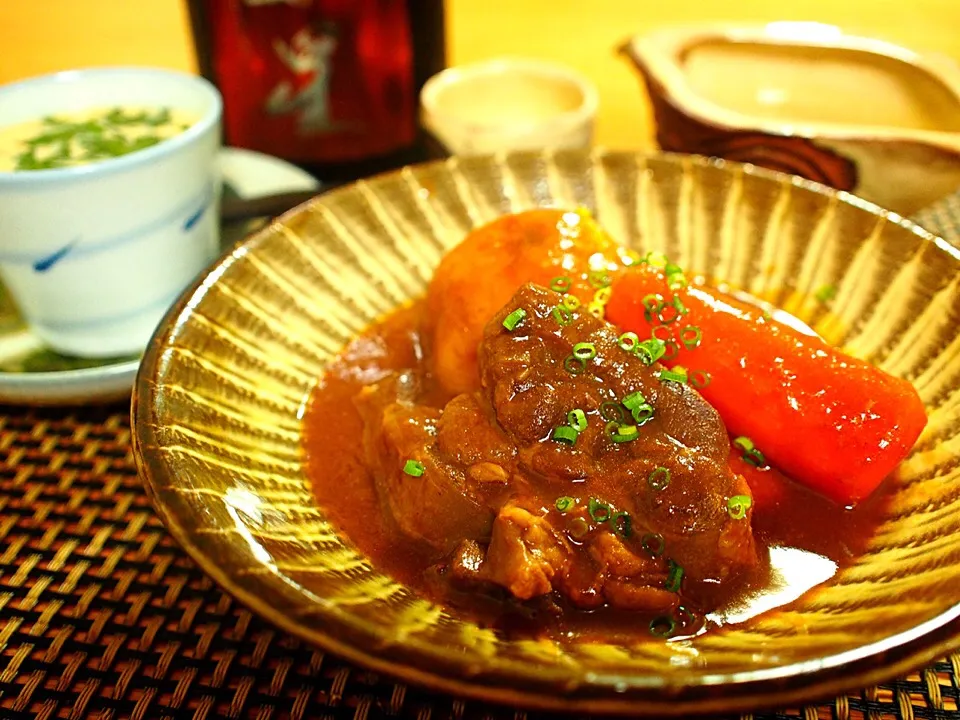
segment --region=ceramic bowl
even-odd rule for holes
[[[505,57],[446,69],[428,80],[420,93],[421,124],[430,136],[449,154],[461,155],[550,148],[577,149],[590,148],[599,100],[596,87],[583,75],[561,64],[532,59]]]
[[[960,605],[960,338],[960,253],[919,228],[858,199],[794,177],[722,161],[679,155],[561,152],[454,159],[403,170],[325,194],[288,214],[241,245],[184,295],[160,326],[140,368],[132,409],[135,457],[145,483],[172,534],[208,573],[234,596],[288,632],[371,668],[452,693],[539,708],[658,716],[740,710],[795,702],[880,682],[940,656],[958,644]],[[637,249],[663,251],[690,270],[727,281],[793,312],[833,343],[915,383],[930,412],[929,427],[896,479],[889,509],[863,557],[788,609],[689,640],[622,645],[505,638],[439,607],[381,573],[331,526],[304,473],[301,434],[305,401],[326,364],[351,337],[395,306],[422,293],[440,257],[472,228],[504,213],[543,206],[589,207],[615,237]],[[830,283],[838,291],[829,308],[815,298],[818,289]]]
[[[960,65],[934,54],[922,54],[887,42],[847,34],[837,27],[815,23],[779,22],[761,26],[710,24],[668,28],[631,39],[622,49],[641,74],[652,104],[658,143],[663,150],[695,153],[745,162],[796,174],[852,193],[906,216],[960,188]]]
[[[202,78],[167,70],[144,68],[96,68],[58,73],[0,87],[0,128],[51,115],[122,106],[178,109],[197,119],[187,130],[146,149],[85,165],[34,171],[0,172],[0,274],[30,328],[44,343],[63,354],[91,358],[109,358],[140,353],[166,310],[182,291],[218,255],[220,178],[217,168],[222,103],[218,91]]]

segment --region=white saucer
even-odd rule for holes
[[[0,403],[43,405],[107,402],[122,399],[130,394],[139,364],[139,357],[90,362],[91,366],[73,369],[41,369],[60,367],[78,362],[60,355],[48,348],[24,326],[7,294],[0,287],[0,366],[6,369],[0,371]],[[227,148],[220,152],[220,165],[226,192],[232,192],[244,199],[269,194],[319,189],[319,183],[308,173],[278,158],[243,149]],[[223,245],[228,246],[245,233],[248,225],[223,231]]]

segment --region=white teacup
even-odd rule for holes
[[[176,72],[141,68],[107,68],[62,72],[0,87],[0,128],[52,115],[119,106],[170,107],[190,114],[199,119],[186,130],[151,147],[118,157],[76,167],[0,173],[0,274],[31,329],[53,349],[76,356],[106,357],[137,353],[144,348],[161,317],[191,280],[216,257],[218,251],[220,179],[217,168],[222,103],[217,89],[201,78]]]
[[[562,65],[525,58],[502,58],[447,69],[428,80],[421,93],[421,125],[453,154],[478,154],[505,151],[551,148],[585,148],[591,144],[598,103],[597,91],[593,84],[580,74]]]

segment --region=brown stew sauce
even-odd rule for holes
[[[392,371],[426,368],[419,332],[425,306],[419,301],[396,310],[349,343],[329,367],[312,394],[304,421],[307,468],[318,502],[341,533],[381,571],[452,609],[455,613],[510,635],[548,635],[556,638],[591,637],[612,641],[650,637],[649,619],[632,612],[605,607],[590,611],[576,609],[555,598],[542,598],[522,604],[504,593],[467,593],[454,591],[440,581],[432,567],[443,559],[400,534],[382,514],[374,482],[362,459],[362,422],[352,400],[363,386],[376,382]],[[861,555],[883,513],[886,493],[881,488],[867,501],[853,509],[845,509],[795,483],[780,481],[776,501],[753,513],[754,534],[763,560],[757,572],[735,586],[718,612],[708,614],[703,629],[747,620],[764,610],[788,604]],[[427,379],[418,402],[441,407],[449,400]]]

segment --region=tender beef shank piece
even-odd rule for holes
[[[478,355],[483,386],[501,426],[518,445],[519,468],[537,488],[576,497],[581,508],[593,497],[630,514],[633,533],[627,544],[637,552],[638,538],[647,533],[662,534],[666,556],[681,566],[690,581],[721,580],[757,561],[748,517],[736,521],[727,511],[729,497],[750,494],[745,482],[728,469],[729,440],[719,415],[691,386],[658,379],[659,365],[648,366],[619,347],[617,329],[582,310],[573,313],[573,321],[563,327],[550,313],[561,301],[559,294],[529,284],[520,289],[486,327]],[[603,401],[619,401],[638,390],[654,408],[654,418],[640,428],[638,440],[615,444],[605,431],[606,422],[599,415]],[[586,413],[589,425],[572,447],[548,440],[554,428],[566,424],[568,413],[577,407]],[[563,365],[576,343],[593,343],[597,353],[580,375],[571,374]],[[659,491],[650,486],[649,477],[658,466],[670,470],[670,483]],[[528,314],[512,333],[503,329],[504,317],[519,307]],[[544,503],[552,496],[545,492]]]
[[[593,608],[606,603],[624,609],[658,612],[677,606],[682,595],[697,598],[700,585],[723,581],[756,562],[749,516],[735,521],[726,510],[729,496],[749,493],[744,482],[728,470],[726,432],[716,412],[691,388],[657,378],[658,367],[648,367],[618,347],[615,329],[585,312],[575,313],[571,324],[561,327],[550,313],[562,298],[554,292],[527,285],[487,324],[478,354],[483,391],[458,395],[441,410],[415,404],[416,384],[412,376],[398,374],[364,390],[356,400],[365,424],[363,441],[366,460],[375,478],[383,510],[404,534],[430,545],[445,562],[447,578],[467,587],[493,582],[523,601],[556,591],[576,607]],[[618,401],[639,390],[656,411],[634,442],[613,443],[599,414],[601,402]],[[569,411],[577,407],[585,412],[589,425],[572,447],[550,440],[554,428],[566,424]],[[581,374],[573,376],[563,365],[577,342],[592,342],[598,353]],[[662,489],[652,488],[647,478],[658,466],[670,469],[670,483]],[[683,567],[685,575],[681,592],[666,588],[671,563]],[[512,333],[501,325],[505,316],[518,307],[528,314]],[[426,469],[421,477],[406,476],[402,468],[407,458],[421,461]],[[621,512],[616,523],[589,509],[591,498],[606,504],[611,517]],[[574,497],[575,506],[562,513],[554,505],[559,496]]]

